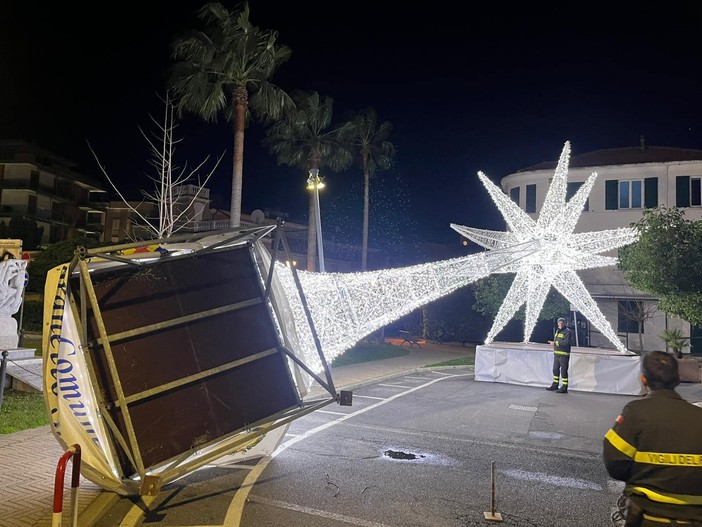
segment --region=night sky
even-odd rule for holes
[[[557,160],[565,140],[571,141],[574,155],[596,149],[638,146],[641,134],[649,145],[702,148],[702,47],[698,35],[702,22],[702,4],[691,2],[645,6],[640,2],[538,6],[534,3],[489,2],[483,3],[427,2],[416,8],[398,2],[283,2],[251,0],[251,20],[256,26],[279,31],[279,42],[290,47],[293,55],[272,80],[283,88],[313,90],[332,97],[338,121],[345,111],[374,107],[380,120],[393,122],[391,140],[399,150],[389,178],[409,200],[399,206],[411,217],[422,240],[454,241],[451,222],[484,228],[501,228],[503,222],[475,174],[481,169],[495,181],[514,171],[544,161]],[[180,31],[201,26],[194,13],[204,2],[155,0],[106,4],[81,2],[3,2],[0,11],[0,138],[25,139],[78,162],[82,171],[104,182],[87,144],[88,140],[109,172],[125,189],[145,188],[148,151],[138,127],[150,129],[149,114],[160,118],[171,42]],[[306,220],[308,202],[301,171],[279,166],[260,144],[264,132],[255,123],[246,132],[243,209],[274,208],[291,213],[291,219]],[[177,154],[192,164],[224,152],[226,156],[211,185],[215,194],[229,199],[232,134],[227,123],[207,124],[186,116],[178,130],[183,140]],[[362,174],[355,168],[339,174],[327,173],[323,202],[350,196]]]

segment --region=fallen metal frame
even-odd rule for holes
[[[236,452],[258,440],[269,432],[334,402],[339,402],[340,396],[335,390],[330,369],[324,357],[319,339],[297,274],[293,266],[293,275],[325,374],[325,380],[316,374],[278,340],[278,346],[129,396],[125,395],[111,345],[131,337],[155,332],[262,302],[266,303],[271,317],[276,317],[269,298],[278,244],[282,242],[287,258],[292,258],[279,221],[277,225],[257,228],[227,230],[90,249],[79,248],[69,266],[69,276],[73,276],[77,267],[79,278],[80,315],[70,285],[67,290],[67,296],[83,343],[90,351],[84,353],[88,372],[95,391],[97,406],[111,434],[109,438],[114,452],[115,442],[136,470],[136,474],[124,474],[120,464],[116,463],[121,479],[140,480],[140,495],[155,495],[161,487],[223,456]],[[211,252],[228,245],[245,243],[253,259],[252,245],[274,230],[273,252],[265,286],[261,285],[261,297],[113,334],[108,334],[94,286],[88,262],[93,258],[101,258],[129,265],[159,265],[151,259],[145,260],[126,258],[121,253],[128,249],[163,243],[194,242],[206,236],[225,235],[221,241],[190,254],[169,256],[169,261],[178,258],[191,258],[195,255]],[[144,465],[130,411],[130,405],[154,395],[180,387],[279,352],[289,358],[324,388],[332,397],[311,401],[302,401],[297,388],[298,407],[279,412],[209,442],[198,445],[179,455],[152,466]],[[102,346],[116,397],[114,401],[105,400],[90,352],[97,345]],[[100,338],[88,342],[88,306],[90,306]],[[110,412],[112,408],[120,408],[126,435],[122,433]]]

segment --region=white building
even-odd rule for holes
[[[661,206],[682,208],[688,220],[699,220],[702,216],[702,150],[646,146],[642,137],[640,147],[599,150],[571,156],[568,175],[568,199],[572,196],[592,172],[597,172],[598,176],[575,230],[581,232],[627,227],[641,219],[643,209]],[[665,345],[659,336],[664,329],[680,328],[684,335],[691,336],[691,347],[685,350],[702,354],[702,328],[669,316],[656,309],[657,298],[634,289],[628,284],[619,270],[614,267],[585,270],[578,273],[609,322],[630,350],[665,350]],[[556,160],[539,164],[506,176],[501,181],[501,188],[526,212],[536,219],[542,206],[557,164]],[[575,315],[578,323],[580,345],[609,346],[608,342],[579,313]],[[636,321],[633,313],[643,313],[643,321]]]

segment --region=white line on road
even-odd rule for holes
[[[408,389],[412,387],[408,386],[407,386],[395,384],[387,384],[379,383],[377,386],[391,387],[396,388]]]
[[[250,465],[246,465],[237,463],[230,463],[232,464],[226,463],[218,464],[212,463],[214,464],[208,464],[202,467],[205,468],[222,468],[242,470],[252,470],[254,467]]]
[[[353,397],[356,398],[364,398],[378,400],[384,400],[387,398],[381,397],[370,396],[364,395],[360,395],[354,394]]]
[[[466,374],[458,374],[437,378],[418,386],[396,394],[376,403],[319,426],[281,444],[270,456],[263,458],[247,476],[234,496],[226,513],[224,525],[232,527],[240,526],[245,503],[251,489],[260,475],[274,458],[289,447],[315,434],[345,421],[351,418],[369,411],[438,382],[449,378],[467,376],[472,376],[473,372]]]
[[[599,484],[586,480],[582,479],[554,476],[549,474],[537,472],[510,469],[508,470],[499,470],[499,472],[516,479],[530,481],[537,481],[561,487],[566,487],[602,491],[603,489]]]
[[[404,379],[422,380],[426,380],[426,377],[421,377],[409,376],[405,376]]]
[[[306,507],[271,499],[260,497],[251,497],[248,501],[277,507],[307,514],[317,516],[347,523],[363,527],[390,527],[384,524],[364,520],[348,516],[332,513],[317,509]]]
[[[319,413],[328,414],[337,415],[341,416],[348,415],[347,413],[331,411],[323,410],[317,410],[313,413]]]
[[[434,371],[430,372],[439,375],[450,376],[454,376],[454,374],[451,374],[438,371]],[[462,373],[461,375],[463,375]]]

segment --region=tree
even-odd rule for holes
[[[475,310],[471,308],[475,301],[474,294],[475,284],[471,284],[424,306],[423,310],[424,334],[426,338],[440,342],[460,342],[464,345],[468,342],[482,342],[490,328],[491,322],[489,318],[480,314]]]
[[[388,139],[393,125],[388,120],[377,126],[377,115],[374,109],[368,108],[353,117],[353,126],[349,140],[358,156],[359,162],[363,171],[364,183],[362,248],[361,259],[361,270],[365,271],[367,267],[369,224],[369,209],[370,179],[375,175],[377,170],[385,170],[390,168],[392,160],[396,152],[395,146]]]
[[[652,294],[660,299],[659,308],[665,312],[694,324],[702,324],[702,223],[684,219],[684,211],[675,207],[670,208],[662,207],[644,210],[642,218],[633,225],[639,233],[638,241],[619,249],[619,267],[631,285],[638,289]]]
[[[637,300],[626,300],[624,301],[619,301],[618,308],[618,315],[626,321],[629,321],[635,327],[639,342],[639,350],[643,352],[643,334],[645,321],[654,318],[658,311],[658,302],[649,302]],[[627,326],[627,333],[629,333],[628,328]]]
[[[219,113],[224,112],[227,121],[232,124],[234,133],[232,183],[230,214],[230,227],[237,227],[240,223],[243,170],[244,132],[252,112],[256,118],[264,121],[278,119],[290,104],[290,98],[284,91],[269,81],[280,65],[289,59],[291,52],[287,46],[276,44],[278,36],[276,31],[262,30],[251,24],[248,3],[244,1],[231,12],[218,2],[205,4],[198,12],[198,16],[205,24],[204,29],[190,32],[176,39],[172,48],[172,56],[175,62],[168,82],[178,99],[177,106],[180,116],[185,112],[194,113],[209,122],[216,122]]]
[[[84,247],[88,249],[107,245],[92,238],[82,237],[55,243],[49,245],[33,258],[27,269],[29,277],[27,289],[31,291],[43,293],[47,272],[51,269],[59,265],[70,262],[73,258],[78,247]]]
[[[4,222],[0,222],[0,238],[7,239],[18,239],[22,240],[22,250],[34,250],[39,248],[43,237],[44,227],[38,227],[36,221],[30,218],[19,216],[12,216],[7,226]]]
[[[174,106],[168,93],[163,101],[165,106],[163,122],[159,122],[151,116],[151,120],[158,130],[149,136],[140,128],[141,133],[148,145],[151,156],[150,164],[155,169],[156,175],[147,177],[154,183],[154,189],[150,191],[140,190],[147,201],[154,204],[157,209],[156,217],[145,215],[139,210],[141,204],[134,206],[122,194],[99,160],[94,150],[90,147],[100,169],[118,195],[136,217],[140,219],[139,225],[146,228],[152,238],[159,239],[168,238],[192,221],[191,211],[194,204],[221,161],[223,154],[216,160],[215,165],[202,182],[198,180],[197,189],[189,201],[184,195],[184,185],[188,184],[196,173],[208,161],[209,156],[191,170],[187,170],[187,164],[182,167],[177,166],[174,159],[176,147],[182,140],[174,137],[176,126]]]
[[[683,358],[683,349],[689,345],[688,338],[683,336],[682,331],[677,328],[672,329],[666,329],[660,334],[660,338],[666,343],[666,346],[671,348],[675,357],[678,358]]]
[[[475,282],[475,302],[472,308],[484,315],[492,317],[496,316],[514,279],[514,273],[505,273],[490,276]],[[554,320],[571,310],[568,301],[559,293],[551,287],[539,316],[539,320]],[[522,321],[525,316],[525,310],[523,305],[513,317]]]
[[[333,99],[315,92],[298,91],[293,92],[294,109],[289,111],[283,119],[271,125],[263,142],[277,158],[277,163],[300,168],[307,170],[328,168],[335,172],[346,168],[352,163],[352,154],[343,144],[343,137],[348,135],[352,124],[348,122],[332,127],[333,107]],[[311,271],[315,270],[316,240],[315,219],[316,211],[314,197],[310,192],[307,253],[307,270]]]

